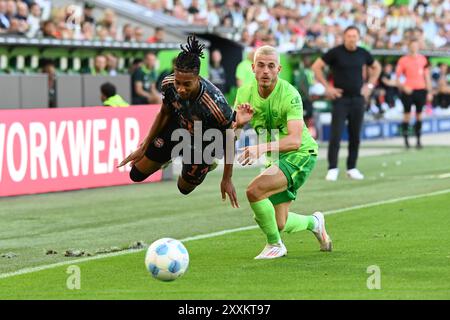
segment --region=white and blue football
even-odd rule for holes
[[[183,275],[187,270],[189,263],[189,255],[184,245],[179,240],[168,238],[162,238],[152,243],[149,247],[146,254],[145,261],[146,268],[154,278],[164,281],[172,281]]]

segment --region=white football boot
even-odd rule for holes
[[[319,212],[316,212],[312,215],[317,219],[315,228],[312,231],[318,240],[320,244],[320,250],[323,251],[332,251],[332,241],[329,235],[327,234],[325,226],[325,219],[323,213]]]
[[[337,168],[333,168],[335,169],[329,169],[326,176],[326,180],[329,181],[337,181],[339,172],[339,169]]]
[[[347,175],[350,179],[357,180],[362,180],[364,179],[364,175],[357,169],[355,168],[347,171]]]
[[[267,244],[260,254],[253,259],[273,259],[282,257],[287,255],[287,250],[284,244],[282,242],[278,244]]]

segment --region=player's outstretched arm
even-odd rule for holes
[[[233,208],[239,208],[239,204],[237,199],[237,195],[235,189],[232,179],[233,163],[229,164],[225,163],[223,177],[221,182],[221,186],[222,200],[225,201],[226,199],[226,194],[229,197],[231,204]]]
[[[237,106],[236,111],[236,117],[231,126],[235,131],[226,130],[225,137],[226,142],[224,151],[225,157],[224,156],[225,162],[223,176],[221,183],[221,187],[222,199],[224,202],[226,199],[226,194],[229,197],[231,204],[234,208],[239,208],[236,191],[234,186],[232,182],[232,176],[234,159],[235,151],[235,145],[236,137],[238,133],[237,130],[241,130],[251,119],[253,115],[253,110],[249,104],[243,104]]]
[[[282,139],[278,141],[251,146],[240,149],[242,152],[238,159],[238,162],[243,165],[251,165],[256,161],[264,154],[268,152],[287,152],[297,150],[300,148],[302,141],[302,132],[304,124],[303,120],[291,120],[287,122],[288,126],[288,135]]]
[[[232,182],[233,164],[234,163],[235,147],[236,135],[234,131],[228,129],[225,133],[224,156],[225,162],[223,175],[220,187],[221,187],[222,199],[225,202],[227,194],[229,198],[233,208],[239,208],[236,191],[234,186]]]
[[[167,124],[170,118],[170,110],[163,104],[160,111],[157,115],[155,120],[145,140],[141,143],[140,147],[129,155],[120,163],[118,167],[122,167],[128,163],[132,166],[137,162],[143,158],[147,149],[149,145]]]

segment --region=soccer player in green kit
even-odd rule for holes
[[[286,81],[278,77],[281,67],[276,49],[270,46],[262,46],[256,51],[252,68],[256,78],[253,82],[238,89],[235,105],[237,109],[244,108],[250,108],[253,113],[251,125],[260,136],[266,129],[269,137],[268,141],[254,146],[245,147],[238,160],[243,165],[252,164],[265,153],[268,160],[268,168],[255,178],[248,186],[246,192],[257,223],[267,238],[267,244],[263,250],[255,259],[270,259],[282,257],[287,254],[287,250],[281,239],[281,232],[292,233],[304,230],[311,230],[320,243],[320,251],[332,251],[331,239],[326,232],[324,215],[320,212],[307,216],[289,212],[290,203],[296,199],[297,191],[307,180],[317,161],[318,147],[316,142],[311,136],[303,121],[303,108],[300,95],[296,89]],[[272,139],[271,130],[279,130],[277,135]],[[275,152],[279,152],[279,159],[271,159]]]

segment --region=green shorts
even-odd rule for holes
[[[285,191],[275,194],[269,197],[269,200],[275,205],[295,200],[297,196],[298,189],[306,182],[317,162],[317,154],[301,154],[295,151],[294,153],[280,154],[279,160],[274,161],[272,164],[277,165],[287,178],[288,185]]]

